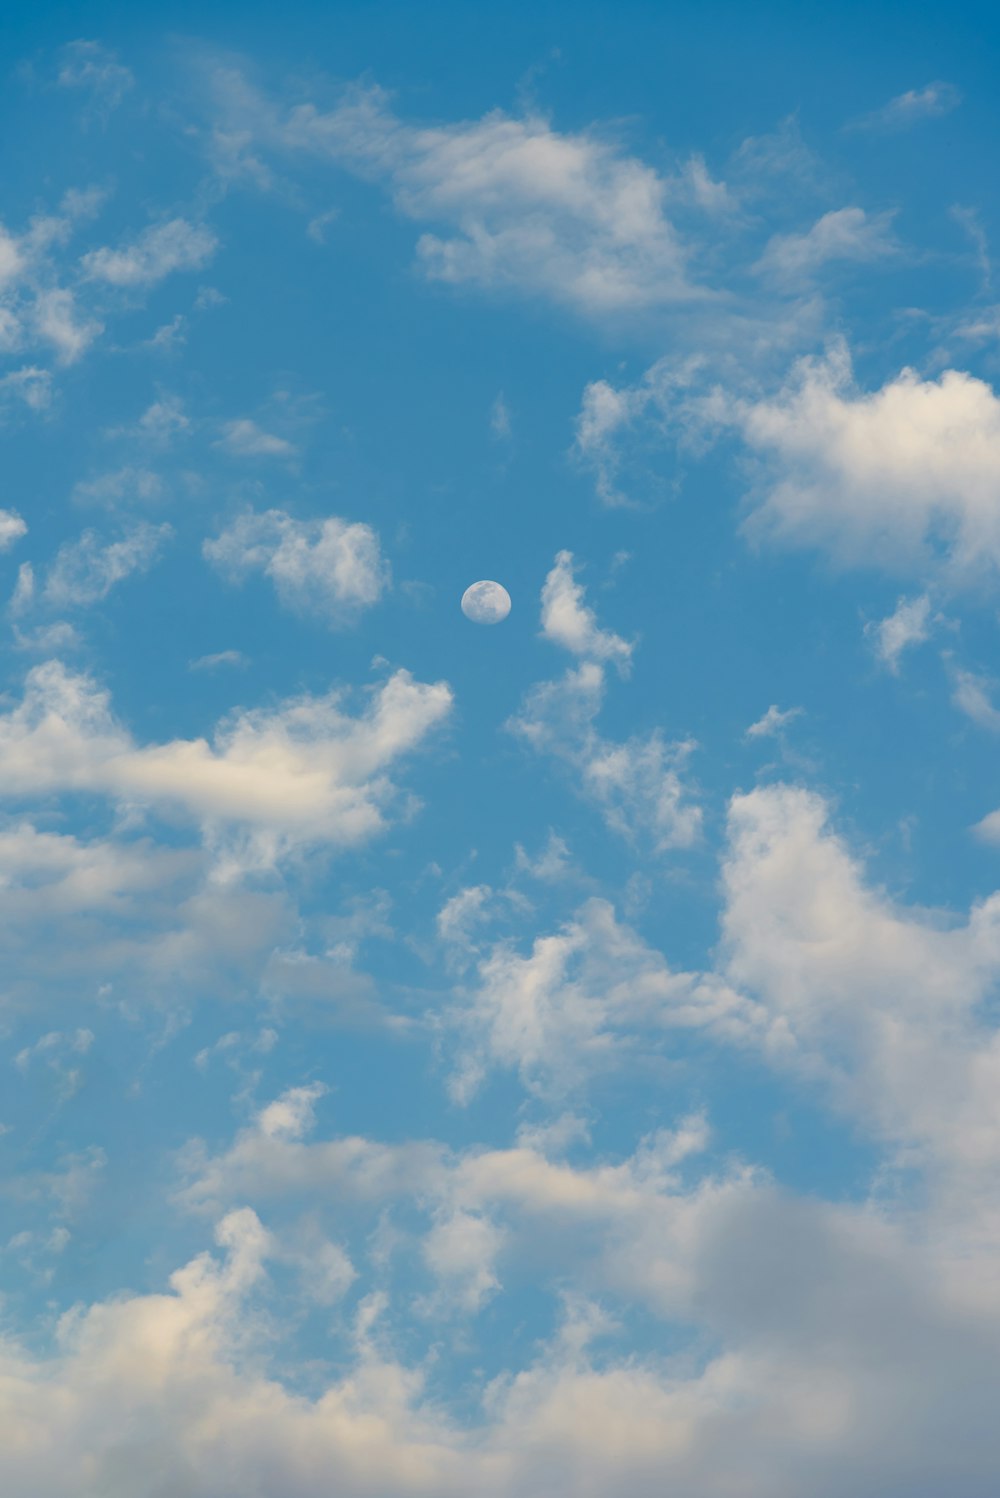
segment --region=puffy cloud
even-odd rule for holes
[[[87,253],[81,262],[85,276],[120,287],[153,285],[176,271],[189,271],[199,269],[209,261],[218,247],[218,238],[207,228],[179,217],[161,224],[150,226],[129,243],[118,249],[104,247]]]
[[[462,991],[455,1021],[463,1038],[460,1062],[451,1086],[455,1096],[465,1103],[490,1068],[515,1069],[528,1089],[546,1096],[560,1095],[584,1083],[592,1073],[620,1063],[637,1042],[648,1048],[659,1033],[700,1027],[741,1040],[749,1029],[759,1030],[764,1044],[764,1013],[713,976],[672,971],[664,959],[618,918],[608,902],[591,898],[559,932],[537,938],[525,957],[506,941],[492,944],[477,961],[474,980]],[[465,924],[452,919],[440,928],[444,940],[466,942]],[[472,913],[482,915],[478,902]]]
[[[500,1267],[531,1263],[534,1282],[564,1293],[564,1311],[554,1333],[530,1361],[486,1385],[471,1429],[450,1419],[416,1373],[391,1360],[391,1331],[413,1294],[368,1296],[360,1304],[349,1371],[326,1383],[314,1399],[292,1402],[277,1379],[266,1376],[253,1346],[244,1365],[227,1334],[232,1322],[253,1326],[238,1297],[205,1296],[205,1331],[173,1343],[199,1368],[199,1411],[220,1406],[208,1429],[255,1414],[258,1440],[261,1387],[275,1412],[294,1407],[299,1493],[311,1498],[335,1464],[351,1494],[354,1420],[379,1433],[379,1455],[367,1447],[355,1481],[395,1494],[479,1491],[504,1498],[538,1487],[602,1497],[626,1489],[649,1498],[671,1486],[720,1498],[738,1488],[750,1498],[835,1498],[858,1476],[884,1490],[932,1498],[943,1489],[978,1498],[999,1455],[994,1421],[1000,1315],[994,1284],[973,1273],[960,1245],[926,1244],[919,1226],[909,1235],[877,1209],[795,1199],[746,1169],[683,1183],[709,1138],[704,1119],[694,1116],[642,1140],[632,1155],[580,1167],[547,1156],[539,1141],[454,1153],[432,1143],[384,1145],[362,1138],[305,1140],[308,1118],[279,1138],[261,1128],[262,1113],[221,1156],[188,1151],[193,1178],[182,1200],[242,1222],[251,1245],[243,1289],[269,1290],[262,1266],[278,1253],[278,1237],[239,1201],[293,1201],[304,1194],[337,1202],[337,1214],[381,1218],[387,1204],[409,1202],[427,1224],[411,1248],[438,1282],[426,1309],[476,1311],[488,1296],[501,1295]],[[664,1320],[680,1355],[666,1359],[617,1356],[615,1311],[621,1306]],[[406,1454],[414,1422],[436,1420],[438,1468],[385,1476],[385,1464]],[[180,1419],[173,1442],[196,1460],[194,1480],[210,1487],[214,1447],[190,1445],[205,1426]],[[187,1367],[177,1363],[152,1389],[159,1421],[169,1417],[187,1384]],[[204,1254],[171,1281],[175,1295],[228,1271]],[[267,1425],[270,1468],[287,1492],[284,1415]],[[129,1319],[165,1298],[135,1297],[77,1315]],[[45,1372],[71,1383],[76,1373],[64,1349]],[[386,1422],[375,1420],[389,1389],[407,1391]],[[223,1444],[229,1466],[247,1448],[234,1437]],[[956,1491],[953,1441],[961,1436],[964,1456]],[[303,1464],[303,1453],[316,1450],[317,1472]]]
[[[173,535],[172,527],[167,524],[155,525],[143,523],[132,528],[120,540],[105,542],[92,530],[85,531],[76,542],[63,543],[47,575],[44,590],[45,601],[55,608],[88,606],[103,600],[117,584],[132,575],[146,573],[154,563],[164,545]]]
[[[337,626],[351,622],[361,610],[376,603],[389,583],[389,569],[381,557],[378,534],[367,524],[331,517],[300,522],[281,510],[241,515],[215,539],[204,542],[204,556],[235,582],[258,570],[270,577],[283,604],[299,612],[316,615]]]
[[[925,571],[940,557],[953,583],[975,571],[1000,566],[1000,509],[995,478],[1000,458],[1000,402],[989,385],[967,373],[950,369],[935,380],[924,380],[908,369],[871,394],[855,387],[848,352],[840,346],[821,359],[801,360],[791,381],[775,397],[749,400],[717,393],[702,408],[708,420],[735,428],[762,465],[760,495],[746,524],[749,535],[787,544],[825,547],[843,562],[883,564],[893,569]]]
[[[974,906],[963,922],[900,907],[865,881],[863,870],[828,824],[828,809],[819,796],[791,786],[772,786],[733,798],[730,813],[730,848],[724,864],[723,971],[729,982],[767,1010],[771,1024],[761,1032],[786,1036],[774,1059],[797,1068],[827,1090],[832,1100],[913,1163],[927,1165],[940,1189],[977,1198],[1000,1155],[1000,1036],[983,1006],[1000,981],[1000,893]]]
[[[865,633],[872,639],[877,656],[893,674],[898,673],[900,658],[906,649],[925,642],[930,636],[931,602],[927,593],[911,598],[901,597],[892,614],[877,622],[869,622],[865,627]]]
[[[691,846],[700,836],[702,816],[680,774],[693,746],[690,742],[669,743],[658,730],[620,742],[604,739],[593,726],[603,701],[606,683],[602,665],[586,660],[559,680],[541,683],[530,690],[508,727],[537,751],[550,754],[573,769],[583,796],[597,805],[610,828],[631,840],[650,839],[656,852]]]
[[[218,726],[214,739],[176,740],[157,745],[138,746],[111,713],[108,695],[87,676],[73,674],[58,662],[49,662],[29,672],[22,702],[0,717],[0,780],[6,797],[82,792],[101,793],[118,802],[173,808],[194,817],[207,828],[242,827],[249,841],[239,856],[266,863],[297,845],[351,846],[380,833],[400,795],[388,772],[395,761],[414,749],[449,714],[452,698],[446,683],[421,684],[401,669],[371,693],[366,710],[356,718],[344,711],[341,692],[292,699],[272,710],[242,710]]]
[[[17,511],[0,509],[0,551],[7,551],[22,537],[27,533],[28,528],[26,523]]]
[[[554,566],[547,576],[541,593],[542,613],[542,632],[545,637],[579,656],[598,661],[614,661],[623,675],[628,671],[633,645],[621,637],[598,626],[594,611],[585,604],[585,590],[575,579],[572,553],[564,550],[557,554]]]

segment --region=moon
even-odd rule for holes
[[[511,599],[506,589],[496,581],[482,580],[476,582],[466,589],[461,599],[461,608],[466,617],[475,623],[492,625],[503,621],[511,611]]]

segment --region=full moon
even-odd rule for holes
[[[471,585],[462,596],[461,609],[468,619],[480,624],[495,624],[504,620],[511,611],[511,599],[506,589],[496,581],[482,580]]]

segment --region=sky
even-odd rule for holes
[[[863,1498],[989,1498],[1000,1466],[1000,775],[1000,294],[996,16],[976,5],[474,4],[115,4],[25,6],[4,20],[0,106],[6,151],[0,232],[0,1490],[14,1498]],[[482,624],[462,614],[462,594],[479,580],[508,590],[510,616]]]

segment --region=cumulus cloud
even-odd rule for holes
[[[26,523],[17,511],[0,509],[0,551],[7,551],[22,537],[27,533],[28,528]]]
[[[336,517],[299,521],[279,509],[241,515],[216,538],[204,542],[204,556],[231,580],[239,582],[254,572],[262,572],[272,580],[281,603],[295,611],[316,616],[335,626],[351,622],[362,610],[377,603],[389,583],[389,569],[381,556],[378,534],[365,523],[345,521]]]
[[[130,242],[117,249],[105,247],[86,253],[81,262],[84,273],[88,278],[120,287],[152,286],[174,272],[198,270],[211,259],[218,247],[218,238],[208,228],[179,217],[157,225],[150,226]]]
[[[995,478],[1000,458],[1000,402],[988,383],[955,369],[927,381],[908,369],[870,394],[856,387],[847,350],[839,345],[821,359],[803,359],[785,388],[773,397],[753,400],[718,392],[699,407],[707,422],[735,429],[760,463],[762,476],[745,529],[751,537],[790,545],[823,547],[841,562],[883,565],[893,570],[925,572],[937,563],[953,583],[1000,564],[1000,505]]]
[[[600,628],[593,610],[585,604],[585,589],[575,580],[573,554],[564,550],[558,553],[553,567],[547,576],[541,594],[541,619],[543,636],[579,656],[597,661],[614,661],[622,675],[628,671],[633,645],[618,635]]]
[[[160,1421],[168,1420],[203,1485],[211,1481],[214,1444],[191,1446],[190,1424],[172,1413],[192,1377],[199,1376],[199,1411],[219,1401],[211,1432],[238,1423],[240,1437],[223,1442],[230,1478],[252,1427],[282,1485],[294,1434],[299,1491],[311,1498],[336,1464],[346,1493],[377,1478],[392,1494],[482,1492],[501,1498],[531,1490],[543,1470],[547,1489],[605,1495],[623,1490],[652,1498],[667,1486],[720,1498],[737,1487],[751,1498],[838,1498],[848,1474],[860,1473],[879,1489],[933,1498],[943,1489],[978,1498],[998,1457],[994,1409],[1000,1313],[994,1289],[955,1245],[929,1244],[874,1209],[791,1198],[752,1170],[696,1171],[710,1134],[697,1114],[641,1140],[632,1154],[580,1167],[547,1155],[541,1133],[526,1134],[512,1147],[449,1149],[432,1141],[383,1144],[365,1137],[308,1139],[313,1117],[286,1094],[294,1119],[280,1136],[263,1127],[264,1111],[219,1155],[191,1149],[182,1203],[221,1216],[219,1240],[249,1244],[238,1295],[222,1300],[216,1284],[231,1272],[213,1256],[202,1255],[172,1280],[172,1296],[133,1297],[87,1311],[74,1326],[128,1327],[145,1313],[160,1359],[142,1364]],[[270,1290],[265,1269],[279,1242],[247,1200],[268,1207],[304,1196],[337,1202],[338,1218],[379,1219],[389,1204],[405,1202],[424,1222],[408,1254],[437,1278],[435,1309],[473,1314],[489,1297],[502,1295],[504,1267],[526,1262],[551,1296],[563,1290],[562,1311],[550,1340],[486,1388],[474,1419],[475,1439],[434,1400],[416,1368],[395,1362],[389,1347],[401,1311],[387,1292],[361,1301],[347,1372],[329,1380],[314,1400],[291,1400],[251,1346],[245,1368],[226,1334],[233,1320],[253,1327],[242,1295]],[[671,1360],[616,1355],[616,1314],[625,1309],[662,1319],[684,1350]],[[202,1312],[202,1334],[166,1338],[161,1315]],[[434,1420],[435,1441],[411,1473],[413,1422]],[[72,1386],[76,1372],[65,1345],[45,1372]],[[354,1465],[355,1421],[373,1436]],[[90,1334],[86,1346],[100,1368],[111,1354]],[[953,1441],[960,1433],[964,1457],[956,1490]],[[163,1356],[181,1359],[163,1376]],[[317,1452],[315,1475],[302,1454]]]
[[[174,809],[194,818],[206,829],[243,828],[247,841],[228,857],[266,864],[293,848],[306,845],[353,846],[379,834],[401,797],[389,774],[393,763],[416,748],[448,715],[453,697],[446,683],[421,684],[401,669],[371,693],[366,709],[356,718],[345,711],[342,692],[291,699],[272,710],[242,710],[219,725],[211,743],[203,738],[140,746],[113,716],[108,695],[88,676],[73,673],[57,662],[47,662],[28,673],[23,700],[0,717],[0,783],[7,798],[78,792],[103,794],[120,803]]]
[[[771,1035],[784,1033],[785,1043],[771,1053],[825,1088],[832,1101],[910,1161],[936,1172],[937,1189],[957,1194],[962,1183],[977,1195],[1000,1155],[1000,1037],[983,1006],[1000,982],[1000,893],[979,903],[961,920],[901,907],[865,880],[864,871],[828,823],[828,808],[819,796],[792,786],[771,786],[733,798],[730,810],[730,848],[724,863],[723,974],[733,986],[768,1010]]]
[[[551,1099],[581,1086],[594,1073],[622,1063],[627,1052],[656,1043],[657,1034],[698,1027],[741,1039],[748,1029],[762,1025],[763,1015],[724,982],[710,975],[676,972],[627,925],[619,921],[612,906],[602,899],[589,899],[559,931],[536,939],[526,957],[506,941],[491,943],[475,960],[475,977],[462,990],[455,1021],[462,1039],[460,1061],[451,1083],[455,1099],[466,1103],[490,1069],[514,1069],[528,1090]],[[481,900],[469,911],[470,900],[482,891],[467,891],[461,926],[455,919],[455,900],[446,909],[450,921],[439,926],[442,939],[465,946],[468,916],[482,917]]]

